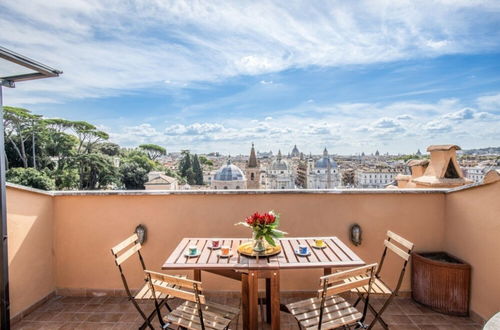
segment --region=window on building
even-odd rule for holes
[[[251,181],[254,181],[254,173],[251,173],[251,177],[250,175],[251,178]]]

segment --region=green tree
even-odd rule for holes
[[[149,171],[136,162],[128,162],[121,164],[120,168],[121,180],[126,189],[143,189],[145,188],[144,184],[148,181],[148,175]]]
[[[192,167],[194,175],[194,183],[197,185],[203,185],[203,173],[197,154],[195,154],[193,158]]]
[[[206,156],[201,155],[200,157],[199,155],[199,161],[201,165],[213,166],[213,162],[205,157]]]
[[[114,166],[111,157],[98,153],[83,153],[75,156],[74,161],[78,169],[79,177],[79,189],[86,190],[105,189],[110,185],[117,183],[118,179],[118,175],[117,170]]]
[[[181,152],[183,156],[180,162],[179,163],[179,171],[181,176],[185,179],[188,184],[195,184],[194,173],[192,166],[191,156],[189,150],[184,150]]]
[[[139,146],[139,148],[145,151],[150,159],[154,161],[155,161],[160,157],[164,155],[166,155],[166,149],[158,145],[152,144],[143,144]]]
[[[145,189],[144,185],[148,180],[148,173],[153,170],[156,164],[141,150],[133,150],[128,152],[123,159],[119,169],[122,183],[126,189]]]
[[[44,190],[51,190],[55,189],[55,184],[54,180],[45,173],[37,170],[33,168],[13,168],[7,171],[6,176],[7,181],[13,183],[31,187]]]
[[[6,141],[10,142],[21,161],[24,168],[28,168],[28,154],[26,146],[27,141],[31,138],[31,147],[32,151],[33,167],[36,167],[36,154],[35,156],[36,140],[35,136],[40,120],[41,116],[32,114],[28,109],[5,106],[4,109],[4,129]],[[6,153],[7,163],[9,158]]]
[[[79,188],[80,178],[79,173],[77,168],[72,168],[69,167],[65,168],[61,168],[56,170],[52,172],[52,176],[55,180],[56,188],[59,190],[73,190]]]
[[[94,125],[84,121],[75,121],[71,123],[71,127],[75,133],[78,138],[79,142],[77,149],[77,153],[79,154],[84,152],[88,153],[92,152],[95,145],[102,141],[109,139],[109,135],[106,133],[97,129]]]
[[[118,156],[120,153],[120,146],[117,144],[110,142],[101,142],[103,143],[99,143],[96,148],[98,150],[97,151],[109,156]]]

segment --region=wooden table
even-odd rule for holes
[[[194,270],[194,280],[201,280],[201,270],[241,281],[242,287],[242,304],[243,324],[245,329],[258,329],[258,279],[263,277],[266,281],[266,320],[271,323],[271,329],[280,329],[280,309],[279,286],[280,270],[293,269],[305,269],[324,268],[324,274],[330,274],[332,268],[348,268],[366,264],[355,253],[336,237],[299,237],[301,238],[285,238],[278,240],[283,250],[280,254],[270,257],[251,258],[238,254],[237,249],[239,245],[250,240],[239,238],[220,238],[221,244],[230,246],[233,254],[231,258],[221,258],[216,255],[219,250],[213,250],[208,247],[213,238],[184,238],[178,245],[162,266],[163,270]],[[299,257],[293,252],[301,244],[310,245],[311,255],[307,257]],[[190,245],[196,245],[201,251],[200,257],[188,258],[183,255]],[[312,248],[316,238],[322,238],[327,246],[323,249]]]

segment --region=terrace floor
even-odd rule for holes
[[[135,329],[141,324],[142,320],[132,304],[124,297],[67,297],[55,296],[46,302],[13,326],[13,329]],[[469,318],[448,316],[434,312],[414,302],[409,298],[396,298],[384,314],[384,319],[391,328],[400,330],[409,329],[482,329],[482,326]],[[240,298],[234,294],[206,293],[208,300],[237,307],[239,306]],[[297,323],[289,314],[281,312],[281,329],[298,329]],[[295,296],[282,298],[282,303],[288,303],[310,297],[310,295],[296,294]],[[231,325],[231,329],[242,329],[241,315],[239,320]],[[371,300],[375,306],[380,307],[384,300],[380,298],[375,298]],[[182,302],[175,299],[169,303],[173,308]],[[153,303],[144,303],[147,311],[153,310]],[[261,321],[260,328],[267,329],[270,327]],[[155,328],[160,328],[157,320],[155,318]],[[379,325],[373,329],[383,329]],[[367,320],[373,319],[370,314]]]

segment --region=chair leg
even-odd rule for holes
[[[353,307],[356,307],[361,300],[363,296],[363,295],[362,293],[358,293],[358,297],[354,304],[353,303]]]
[[[154,330],[154,327],[153,327],[149,318],[150,317],[147,317],[139,306],[135,299],[131,298],[131,300],[133,304],[142,317],[143,317],[144,321],[143,325],[139,328],[142,329],[146,329],[144,328],[148,327],[152,330]]]
[[[375,317],[368,328],[369,329],[370,329],[374,326],[377,321],[381,324],[384,329],[388,329],[388,325],[386,323],[381,317],[382,314],[389,305],[393,299],[395,295],[394,294],[390,294],[392,295],[387,299],[382,307],[379,311],[375,313]]]
[[[368,302],[368,307],[372,313],[375,317],[371,324],[366,328],[370,329],[374,326],[377,320],[378,320],[382,327],[387,330],[388,329],[388,325],[387,324],[381,317],[382,312],[385,310],[390,302],[394,296],[393,293],[386,301],[380,311],[376,312],[378,311],[369,303]],[[362,300],[366,305],[366,299],[364,295],[360,293],[358,299],[354,305],[354,306]]]

